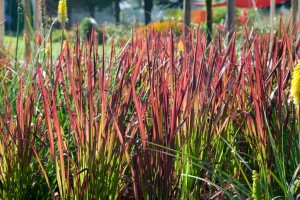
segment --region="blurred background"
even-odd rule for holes
[[[98,24],[121,24],[126,25],[134,23],[140,23],[147,24],[153,21],[178,20],[182,20],[183,14],[183,0],[83,0],[68,0],[68,27],[79,23],[82,18],[87,17],[91,17],[95,19]],[[256,11],[260,13],[262,18],[270,14],[270,0],[266,0],[256,1],[257,5],[253,9],[252,0],[236,0],[236,4],[244,4],[243,8],[235,7],[236,15],[240,15],[241,11],[247,8],[249,14],[255,15]],[[8,32],[14,32],[17,28],[17,20],[18,0],[4,0],[5,4],[5,30]],[[205,4],[207,0],[200,0],[196,1],[191,1],[191,23],[201,23],[205,22]],[[226,0],[211,0],[213,8],[213,19],[214,23],[224,23],[226,19]],[[46,0],[45,5],[47,16],[54,19],[57,15],[57,10],[58,0]],[[276,13],[288,14],[291,7],[291,0],[282,0],[277,2],[276,3]],[[34,9],[40,1],[30,0],[32,21],[34,19]],[[22,29],[24,21],[21,21],[21,29]],[[260,6],[261,3],[265,5]]]

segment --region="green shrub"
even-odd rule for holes
[[[98,28],[98,25],[94,18],[88,17],[84,17],[80,22],[80,34],[82,39],[86,39],[87,38],[89,40],[91,36],[93,28],[95,28],[96,31],[99,44],[102,44],[103,40],[103,32],[101,28]]]
[[[88,40],[91,36],[92,30],[93,28],[97,28],[97,21],[96,23],[95,19],[88,17],[83,18],[80,22],[80,33],[82,38],[85,39],[87,36]]]
[[[171,20],[169,19],[178,20],[182,20],[183,12],[181,9],[168,9],[167,12],[167,19],[165,20]]]
[[[225,21],[227,11],[226,7],[222,7],[218,8],[214,8],[213,11],[213,21],[216,23],[222,23],[220,22]]]

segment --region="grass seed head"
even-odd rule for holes
[[[259,200],[263,199],[262,189],[260,183],[259,175],[256,170],[253,170],[252,175],[253,183],[253,187],[252,196],[253,200]]]

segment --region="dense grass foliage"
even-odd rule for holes
[[[76,41],[68,42],[61,46],[61,52],[55,63],[45,54],[29,58],[15,67],[15,62],[8,56],[1,56],[0,64],[0,199],[47,199],[51,198],[70,199],[244,199],[248,197],[270,199],[280,196],[293,200],[300,191],[299,170],[300,156],[298,118],[299,113],[290,99],[290,91],[291,73],[296,62],[299,45],[294,30],[290,31],[281,22],[276,35],[266,35],[245,28],[243,33],[235,34],[229,43],[222,32],[217,33],[211,43],[207,44],[205,34],[198,29],[190,31],[187,36],[173,34],[172,30],[157,32],[150,28],[146,33],[143,29],[133,28],[131,39],[125,42],[105,44],[105,37],[102,49],[98,49],[95,32],[91,34],[91,39],[81,42],[78,33]]]

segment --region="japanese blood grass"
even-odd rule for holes
[[[276,155],[271,146],[272,141],[267,131],[267,125],[271,124],[272,137],[276,138],[274,145],[278,147],[283,146],[287,149],[286,154],[289,158],[290,150],[295,147],[292,142],[297,136],[293,131],[293,127],[289,120],[295,118],[290,115],[291,104],[288,102],[289,72],[294,63],[292,46],[295,38],[283,25],[278,30],[279,34],[274,40],[273,53],[268,55],[269,41],[255,32],[250,33],[245,29],[245,41],[240,46],[241,51],[237,54],[235,45],[236,35],[227,47],[223,49],[224,39],[216,36],[217,45],[214,43],[207,47],[203,35],[197,30],[195,38],[192,31],[185,44],[190,48],[184,54],[174,58],[175,51],[172,34],[163,35],[148,31],[146,47],[147,60],[144,65],[147,71],[140,75],[141,85],[138,93],[140,98],[133,96],[141,137],[142,148],[138,152],[139,145],[135,145],[138,159],[137,167],[140,179],[141,191],[146,190],[148,194],[143,198],[171,198],[182,197],[205,198],[219,193],[220,188],[227,188],[227,194],[243,199],[248,194],[238,193],[236,189],[231,190],[230,184],[226,187],[219,186],[216,177],[216,172],[207,173],[207,169],[201,169],[191,166],[188,162],[176,161],[168,155],[171,149],[179,150],[185,153],[214,164],[215,168],[230,174],[239,180],[240,185],[247,185],[252,189],[252,168],[258,169],[263,181],[265,199],[287,194],[279,184],[268,175],[270,171],[279,173],[283,172],[275,169],[273,164]],[[163,153],[153,147],[150,152],[144,139],[145,129],[148,134],[147,141],[169,148]],[[293,160],[288,160],[286,167],[294,172],[299,162],[298,157],[293,156]],[[282,130],[289,135],[287,143],[282,144],[280,139]],[[243,157],[243,161],[232,152],[232,148]],[[266,123],[264,119],[265,110],[270,121]],[[199,180],[207,180],[205,184],[200,184],[195,178]],[[230,143],[230,146],[222,140],[220,136]],[[133,92],[137,92],[133,84],[131,84]],[[210,187],[212,182],[217,190]],[[136,84],[135,74],[132,81]],[[297,194],[297,187],[293,194]],[[290,177],[283,176],[288,180]]]
[[[34,108],[37,92],[37,87],[32,90],[24,94],[21,92],[17,97],[16,106],[15,104],[17,115],[13,116],[12,106],[7,98],[5,102],[5,109],[3,115],[0,116],[0,130],[1,134],[0,138],[0,152],[1,156],[0,173],[1,174],[0,179],[1,186],[0,195],[2,199],[21,199],[25,197],[28,198],[41,198],[49,191],[47,186],[51,187],[48,178],[39,168],[39,161],[35,160],[35,156],[34,151],[37,151],[33,145],[34,144],[40,144],[37,150],[41,150],[42,144],[38,135],[38,131],[41,126],[41,118],[35,118],[34,114]],[[23,88],[23,81],[20,79],[20,88]]]
[[[37,159],[35,155],[37,151],[46,152],[44,148],[43,133],[42,117],[36,113],[36,107],[39,103],[38,97],[39,91],[36,84],[29,83],[25,84],[26,79],[24,75],[28,68],[28,64],[26,61],[22,68],[17,72],[13,70],[13,63],[7,50],[6,56],[0,58],[0,83],[1,81],[0,98],[1,104],[0,121],[0,198],[5,199],[42,198],[46,195],[51,196],[51,186],[47,175],[44,169],[40,169],[39,162],[45,162],[45,158]]]
[[[263,186],[264,194],[265,199],[275,198],[277,196],[284,196],[289,199],[294,198],[299,191],[299,187],[294,187],[294,191],[290,193],[286,192],[290,187],[287,183],[294,182],[292,178],[299,164],[299,147],[295,141],[297,138],[295,123],[295,116],[291,102],[289,101],[290,73],[291,68],[294,64],[293,53],[294,55],[293,45],[293,41],[297,36],[289,33],[288,29],[282,25],[278,28],[279,35],[274,39],[272,48],[273,50],[270,55],[263,49],[268,48],[269,40],[265,41],[256,35],[252,43],[254,48],[251,53],[246,50],[242,50],[242,57],[245,61],[244,69],[248,73],[241,76],[241,87],[240,91],[247,91],[248,95],[240,94],[237,106],[241,106],[240,110],[244,111],[244,119],[240,118],[240,123],[247,123],[245,131],[246,139],[254,151],[249,155],[254,155],[255,161],[252,168],[257,169]],[[251,61],[254,54],[255,62]],[[281,179],[276,179],[277,175]]]
[[[55,85],[51,88],[47,89],[45,85],[40,67],[38,72],[39,76],[39,80],[42,92],[50,143],[51,155],[54,159],[59,193],[62,198],[72,198],[76,199],[89,198],[103,199],[110,198],[115,199],[122,183],[121,174],[126,167],[130,166],[129,157],[123,139],[118,126],[115,121],[121,105],[119,93],[123,91],[119,88],[113,91],[108,91],[111,87],[110,77],[115,76],[112,74],[106,74],[104,55],[100,61],[93,33],[89,44],[87,41],[82,45],[78,41],[71,50],[67,44],[62,51],[58,61],[58,65],[55,78]],[[109,73],[114,60],[112,56],[108,64]],[[110,49],[113,56],[114,47]],[[60,102],[61,106],[57,106],[56,102]],[[97,65],[102,67],[98,70]],[[112,122],[114,126],[109,126]]]
[[[0,116],[0,148],[1,162],[0,190],[3,198],[18,197],[28,191],[31,186],[30,177],[34,176],[39,191],[43,191],[44,198],[56,196],[62,199],[129,199],[171,199],[175,198],[190,199],[212,198],[229,199],[244,199],[252,196],[252,169],[257,171],[264,198],[271,199],[280,196],[292,197],[299,192],[299,158],[297,140],[297,123],[293,106],[289,101],[290,71],[296,59],[294,55],[295,37],[282,24],[272,44],[273,52],[269,54],[269,41],[254,30],[250,33],[246,27],[243,35],[235,34],[229,44],[223,34],[216,34],[213,41],[207,46],[206,37],[199,29],[190,31],[187,36],[175,37],[171,31],[157,33],[150,29],[147,33],[147,38],[142,30],[133,28],[131,40],[120,44],[120,51],[116,54],[113,39],[107,52],[107,44],[99,53],[94,31],[89,41],[80,41],[79,36],[75,42],[65,44],[57,60],[52,66],[50,60],[32,62],[35,69],[21,71],[9,78],[15,82],[12,92],[1,88],[0,97],[2,104]],[[9,64],[1,59],[1,81],[8,86],[10,82],[6,76]],[[20,189],[11,194],[11,187],[17,181]],[[27,73],[33,73],[26,80],[26,88],[22,76]],[[178,49],[178,41],[182,41],[183,51]]]

